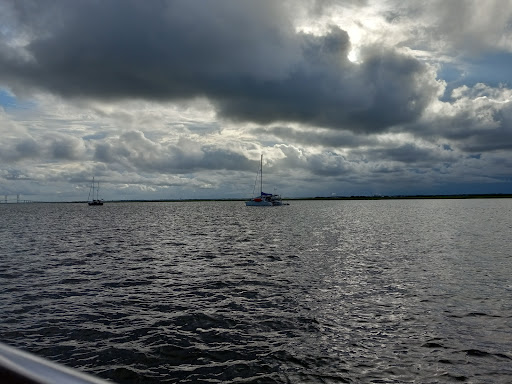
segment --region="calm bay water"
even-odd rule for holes
[[[93,207],[82,204],[0,204],[0,341],[119,383],[436,383],[441,382],[512,383],[512,199],[475,200],[339,201],[292,201],[290,206],[262,208],[244,206],[244,202],[122,203]]]

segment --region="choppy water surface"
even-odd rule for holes
[[[473,200],[345,201],[299,201],[283,207],[247,207],[241,202],[151,203],[123,203],[92,207],[82,204],[0,204],[0,341],[120,383],[435,383],[439,382],[512,383],[512,199]]]

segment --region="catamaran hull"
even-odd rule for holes
[[[275,205],[271,202],[267,201],[255,201],[251,200],[246,202],[246,206],[271,206]]]

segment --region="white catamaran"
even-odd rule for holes
[[[260,179],[260,195],[251,199],[248,201],[246,201],[246,206],[274,206],[289,205],[282,202],[281,196],[276,194],[263,193],[263,173],[262,171],[263,155],[261,155],[259,175]]]
[[[103,205],[103,200],[99,199],[99,182],[95,182],[93,176],[93,178],[90,189],[88,199],[88,205],[91,206],[96,206]]]

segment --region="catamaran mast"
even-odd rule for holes
[[[262,166],[263,154],[261,154],[260,167],[260,196],[264,195],[263,194],[262,187],[263,179]]]

